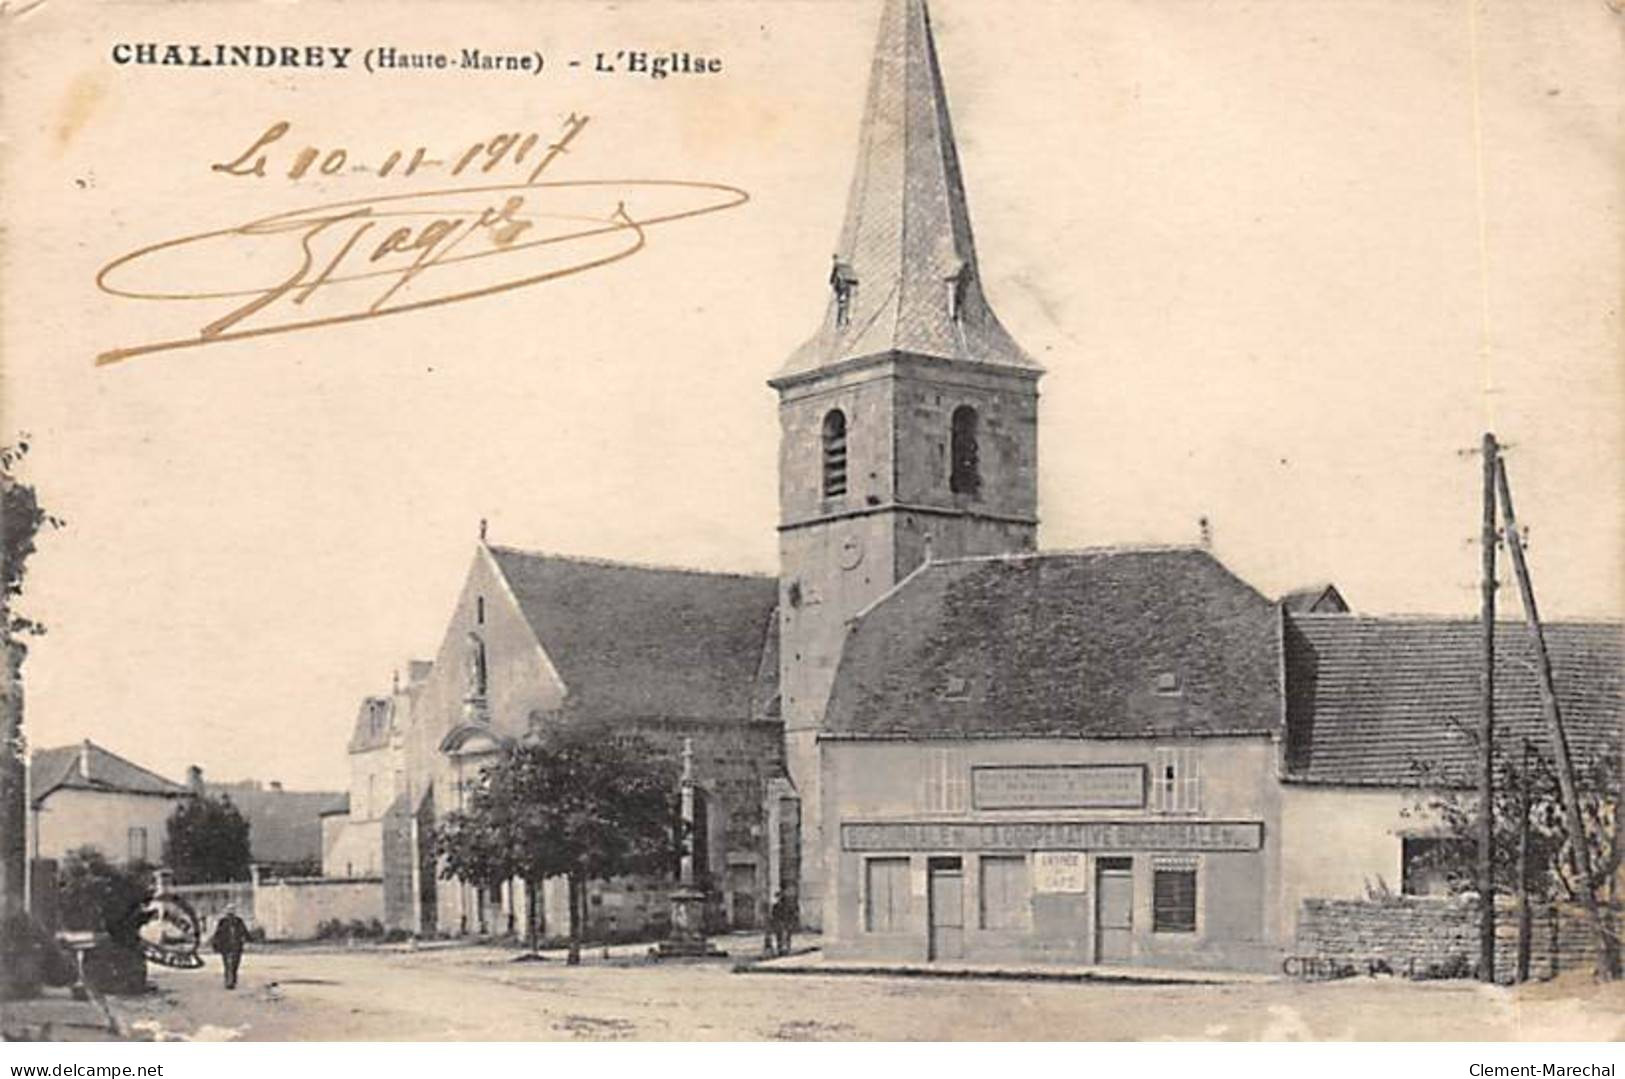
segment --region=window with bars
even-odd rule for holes
[[[1195,868],[1155,868],[1153,876],[1153,933],[1194,933],[1196,928],[1197,872]]]
[[[1171,813],[1197,813],[1201,808],[1200,754],[1196,747],[1158,748],[1152,765],[1150,807],[1154,812]]]
[[[907,931],[910,900],[910,860],[904,858],[875,858],[867,860],[865,868],[865,927],[868,932],[891,933]]]
[[[980,860],[980,928],[992,930],[1026,929],[1029,907],[1029,880],[1026,856],[982,856]]]
[[[847,438],[848,431],[846,417],[842,411],[835,409],[826,414],[823,423],[822,436],[823,492],[824,497],[835,497],[845,495],[847,491],[847,465],[848,461]]]
[[[923,802],[926,812],[962,812],[966,809],[968,780],[965,769],[957,754],[947,749],[926,750],[924,767]]]

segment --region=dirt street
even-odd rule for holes
[[[116,1006],[138,1037],[265,1040],[1029,1040],[1268,1039],[1536,1040],[1625,1038],[1625,995],[1597,992],[1586,979],[1513,991],[1457,982],[1416,983],[1364,978],[1316,985],[1288,981],[1226,986],[1087,984],[733,973],[727,962],[664,964],[591,955],[582,967],[568,968],[561,961],[513,962],[514,952],[488,946],[412,951],[287,946],[249,953],[239,990],[224,992],[216,957],[204,971],[152,970],[158,992]]]

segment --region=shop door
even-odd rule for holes
[[[1096,912],[1096,963],[1124,962],[1132,958],[1133,908],[1133,888],[1132,863],[1131,859],[1101,858],[1097,863]]]
[[[964,954],[964,919],[962,862],[960,858],[932,858],[929,862],[929,958],[933,960],[960,959]]]

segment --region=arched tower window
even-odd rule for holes
[[[823,423],[822,436],[823,492],[824,497],[842,496],[847,492],[847,422],[843,411],[836,409],[826,414]]]
[[[980,486],[978,434],[979,420],[976,410],[969,406],[960,406],[953,411],[951,422],[951,463],[950,488],[953,493],[974,495],[979,492]]]

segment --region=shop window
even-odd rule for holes
[[[926,750],[923,801],[926,812],[962,812],[966,809],[967,786],[966,771],[954,751],[943,749]]]
[[[1151,779],[1150,806],[1153,811],[1165,813],[1195,813],[1201,810],[1201,783],[1199,750],[1193,747],[1165,748],[1156,750]]]
[[[992,930],[1013,930],[1026,928],[1029,903],[1029,885],[1027,864],[1025,856],[983,856],[980,860],[980,928]]]
[[[1153,919],[1153,931],[1160,933],[1194,933],[1196,929],[1197,874],[1194,868],[1158,868],[1154,870]]]
[[[148,840],[147,829],[143,827],[130,827],[128,831],[127,839],[128,847],[128,860],[133,863],[148,861]]]
[[[866,931],[878,933],[895,933],[908,931],[910,889],[910,862],[908,858],[874,858],[866,862],[865,925]]]

